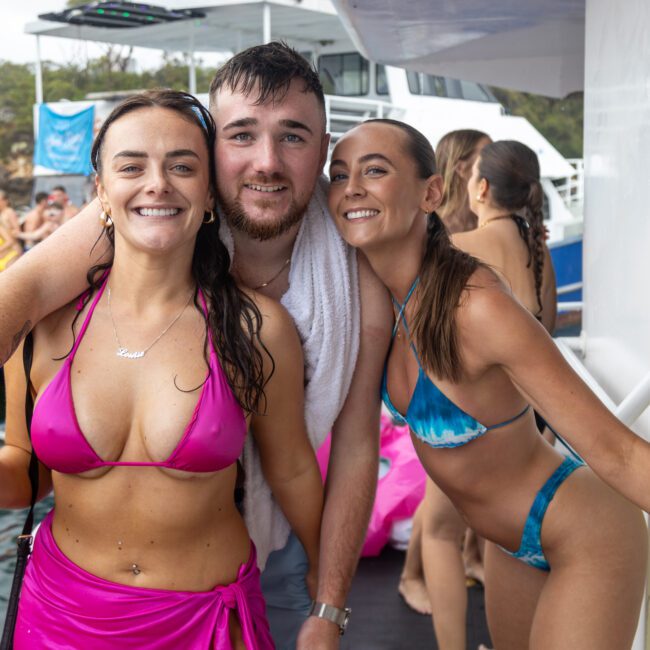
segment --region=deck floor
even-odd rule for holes
[[[341,646],[342,650],[437,650],[430,617],[417,614],[407,606],[396,590],[404,559],[404,553],[387,547],[378,558],[362,558],[352,586],[349,602],[352,612],[350,624]],[[485,618],[483,591],[481,586],[470,588],[468,592],[467,645],[468,650],[475,650],[481,642],[491,646]]]

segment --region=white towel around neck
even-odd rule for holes
[[[322,176],[318,181],[294,244],[289,275],[289,289],[280,300],[295,322],[303,347],[305,366],[305,419],[308,435],[314,449],[318,449],[330,431],[342,408],[350,386],[358,354],[360,335],[360,301],[356,253],[342,239],[329,215],[326,200],[327,180]],[[256,546],[258,565],[263,569],[270,553],[286,544],[290,531],[290,527],[262,474],[260,459],[253,437],[248,435],[243,458],[246,476],[245,487],[245,518],[249,533]],[[223,218],[219,234],[232,255],[234,249],[232,236]]]

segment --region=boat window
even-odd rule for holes
[[[489,102],[491,98],[482,86],[474,82],[460,81],[462,97],[467,100]]]
[[[318,62],[318,68],[320,79],[326,94],[345,96],[354,96],[367,95],[369,88],[369,62],[357,53],[345,53],[347,54],[321,55]]]
[[[420,74],[411,71],[407,71],[407,77],[409,89],[410,93],[414,95],[421,95],[420,88]]]
[[[462,89],[461,82],[455,79],[447,79],[446,82],[447,92],[447,96],[451,98],[458,99],[463,99]]]
[[[443,77],[408,71],[407,76],[409,87],[411,94],[445,97],[449,96],[446,84],[447,80]]]
[[[381,64],[376,64],[376,94],[381,95],[388,95],[389,93],[388,85],[385,66]]]
[[[407,74],[408,83],[411,94],[452,98],[486,102],[496,102],[497,100],[487,88],[478,83],[408,71]]]

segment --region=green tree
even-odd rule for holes
[[[53,102],[65,99],[72,101],[85,99],[88,93],[115,90],[137,90],[158,87],[168,87],[181,90],[188,90],[188,62],[181,57],[167,57],[159,69],[145,71],[141,73],[109,69],[102,58],[90,60],[85,64],[71,62],[63,65],[46,62],[42,63],[45,102]],[[35,102],[35,84],[34,73],[31,65],[0,61],[0,163],[9,160],[13,145],[24,143],[30,156],[33,151],[33,106]],[[198,92],[207,92],[214,71],[201,65],[199,60],[196,70]]]
[[[12,146],[19,143],[26,143],[30,152],[33,142],[33,116],[32,109],[35,99],[34,76],[29,65],[0,61],[0,160],[6,160],[10,155]]]
[[[511,114],[523,116],[553,144],[564,157],[571,158],[581,158],[583,154],[583,93],[574,93],[562,99],[557,99],[509,90],[497,88],[492,88],[493,93]]]

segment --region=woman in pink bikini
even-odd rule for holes
[[[37,324],[33,331],[34,351],[31,381],[35,402],[30,438],[40,462],[40,497],[54,488],[56,505],[39,529],[23,583],[15,635],[15,648],[272,649],[254,550],[233,498],[239,458],[248,428],[256,439],[268,483],[310,557],[310,578],[316,577],[322,490],[318,468],[303,427],[303,355],[293,324],[279,304],[253,292],[239,289],[229,274],[229,255],[218,237],[212,182],[214,127],[210,114],[191,96],[172,91],[155,91],[128,98],[110,114],[96,138],[92,154],[106,235],[114,252],[113,262],[91,268],[88,293]],[[0,452],[0,507],[25,507],[31,495],[27,472],[31,448],[24,417],[25,378],[19,352],[7,365],[7,444]]]

